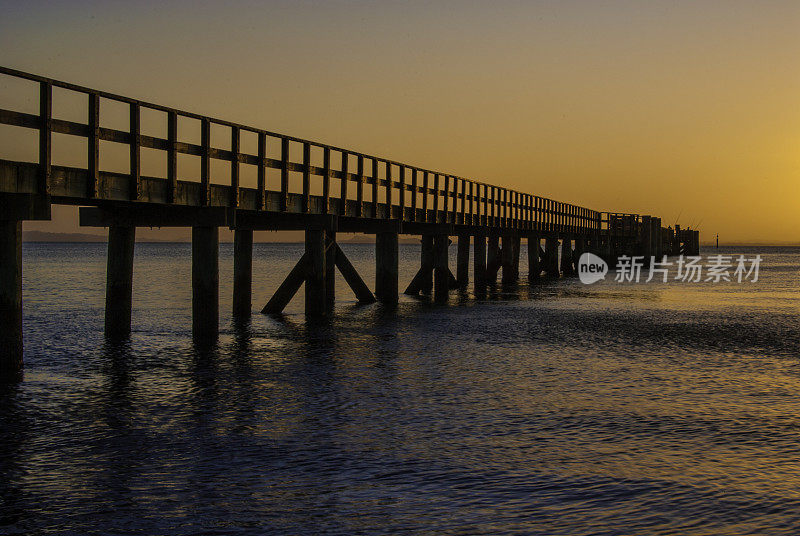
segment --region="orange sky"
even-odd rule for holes
[[[91,2],[38,3],[0,2],[0,64],[43,75],[390,158],[594,208],[661,215],[665,222],[698,226],[706,241],[719,231],[722,241],[800,241],[800,2],[382,2],[289,2],[159,3]],[[47,225],[26,224],[26,229],[76,230],[71,211]],[[7,126],[0,130],[0,157],[8,159],[15,148]],[[0,90],[11,96],[11,86],[0,76]]]

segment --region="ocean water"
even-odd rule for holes
[[[216,349],[196,349],[191,342],[190,246],[186,244],[136,244],[133,333],[129,344],[108,344],[102,336],[105,244],[24,244],[25,377],[18,385],[0,387],[0,534],[293,534],[795,535],[800,526],[800,248],[729,248],[721,253],[762,255],[758,282],[618,283],[611,278],[587,287],[574,278],[495,288],[484,298],[454,292],[447,307],[404,296],[397,310],[357,305],[346,286],[339,284],[336,314],[329,321],[306,323],[300,293],[281,319],[255,314],[249,324],[231,323],[232,246],[221,245],[221,337]],[[260,309],[300,255],[303,245],[257,244],[254,256],[254,311]],[[374,282],[373,247],[346,244],[342,247],[370,285]],[[401,289],[410,281],[420,257],[417,246],[401,245]],[[523,244],[521,273],[527,273]]]

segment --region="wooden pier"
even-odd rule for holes
[[[435,302],[446,302],[450,291],[467,288],[471,249],[473,256],[473,290],[478,297],[500,278],[507,285],[518,281],[521,239],[528,241],[528,281],[573,274],[580,253],[590,251],[610,260],[623,253],[659,257],[669,254],[696,254],[699,247],[697,230],[663,228],[659,217],[607,213],[379,157],[183,111],[0,67],[0,75],[26,80],[38,86],[39,114],[0,109],[0,123],[38,131],[38,162],[0,161],[0,376],[17,377],[22,368],[22,221],[49,219],[51,204],[80,205],[80,225],[109,228],[105,326],[107,337],[124,338],[130,335],[135,232],[137,227],[191,227],[192,235],[193,334],[198,342],[214,342],[218,333],[219,309],[218,228],[234,229],[234,316],[251,315],[253,230],[305,230],[305,252],[261,312],[278,315],[304,284],[306,315],[320,317],[330,314],[335,299],[333,280],[338,269],[360,302],[378,301],[388,308],[399,303],[398,235],[421,236],[420,269],[404,289],[409,295],[431,295]],[[375,234],[376,277],[372,288],[363,280],[335,241],[338,232]],[[65,134],[86,140],[88,165],[82,169],[52,164],[52,134]],[[53,116],[53,88],[81,94],[88,101],[86,122],[73,122]],[[100,167],[100,142],[124,145],[129,155],[129,173],[110,173]],[[102,127],[101,116],[105,102],[123,103],[129,109],[129,130]],[[141,148],[155,149],[166,154],[165,178],[142,175]],[[160,112],[166,123],[166,139],[142,134],[142,110]],[[182,178],[177,155],[190,155],[200,160],[200,180]],[[196,120],[200,144],[184,142],[178,119]],[[224,184],[212,183],[211,160],[227,161],[231,170]],[[241,166],[253,166],[258,179],[255,187],[240,186]],[[210,126],[227,129],[226,149],[216,147]],[[451,236],[457,239],[456,274],[450,272],[448,255]],[[243,134],[258,139],[254,155],[240,149]],[[290,186],[290,175],[298,174],[301,185],[295,193]],[[268,181],[268,170],[278,170],[280,179]]]

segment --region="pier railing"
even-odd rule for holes
[[[245,210],[313,214],[336,214],[343,217],[397,220],[586,235],[601,231],[601,213],[587,208],[350,150],[121,96],[2,67],[0,74],[37,83],[39,87],[39,114],[4,109],[0,100],[0,124],[39,130],[39,162],[25,166],[15,161],[14,169],[0,174],[0,191],[46,194],[76,204],[95,204],[104,200],[135,201],[196,206],[222,206]],[[87,139],[87,164],[85,169],[53,165],[52,139],[54,132]],[[89,114],[85,123],[56,118],[53,114],[53,87],[86,95]],[[100,141],[127,145],[130,165],[128,174],[100,170]],[[101,106],[105,100],[129,105],[129,130],[101,127]],[[142,175],[141,148],[155,149],[166,153],[166,179]],[[146,109],[166,113],[167,134],[165,138],[142,134],[142,111]],[[200,157],[200,182],[180,178],[178,154]],[[180,141],[178,129],[179,117],[199,120],[200,144]],[[211,134],[212,124],[230,129],[230,149],[215,148]],[[230,164],[230,173],[224,184],[212,183],[211,160],[225,161]],[[241,164],[256,167],[256,188],[240,186]],[[257,136],[257,151],[253,154],[241,150],[242,132]],[[290,174],[301,174],[301,192],[290,192]],[[269,169],[279,170],[281,178],[268,185]],[[312,195],[312,181],[322,181],[316,185],[322,195]],[[318,158],[323,165],[312,165],[314,152]],[[302,158],[291,159],[293,153],[302,153]]]

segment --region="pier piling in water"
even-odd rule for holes
[[[544,270],[547,276],[552,278],[560,276],[558,260],[559,262],[558,251],[558,239],[552,236],[548,236],[545,240]]]
[[[131,331],[134,250],[135,244],[135,227],[111,225],[108,232],[107,261],[107,276],[105,306],[105,336],[114,339],[122,339],[128,337]]]
[[[434,236],[434,301],[438,303],[445,303],[448,299],[450,287],[450,278],[451,276],[448,263],[449,237],[446,235],[438,234]]]
[[[541,274],[540,251],[540,240],[538,235],[530,235],[528,238],[528,264],[529,268],[528,277],[529,282],[534,282],[538,281]]]
[[[466,289],[469,282],[469,266],[470,244],[471,238],[469,234],[462,233],[458,235],[457,258],[457,269],[456,276],[457,284],[460,289]]]
[[[398,282],[399,272],[398,265],[399,261],[398,240],[398,232],[389,231],[376,233],[376,272],[375,295],[378,301],[386,305],[396,305],[398,302]]]
[[[0,220],[0,320],[0,377],[0,381],[7,379],[13,379],[21,373],[23,361],[22,300],[22,222],[18,220]]]
[[[327,272],[326,259],[326,232],[322,229],[308,229],[305,234],[305,255],[307,259],[305,283],[305,314],[314,317],[322,317],[326,315],[328,308],[326,296],[326,276]]]
[[[481,233],[476,233],[474,239],[473,256],[474,254],[473,267],[474,291],[476,295],[485,292],[486,286],[486,235]]]
[[[218,338],[219,319],[219,227],[201,226],[203,227],[192,227],[192,307],[193,319],[192,328],[193,338],[199,342],[209,342],[214,341]]]

